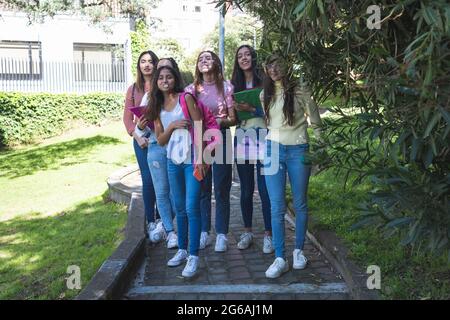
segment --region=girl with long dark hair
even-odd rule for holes
[[[252,223],[253,211],[253,197],[255,186],[255,163],[259,195],[261,199],[262,209],[265,228],[265,234],[263,240],[263,253],[271,253],[274,251],[272,243],[272,233],[270,209],[270,202],[266,186],[265,179],[261,172],[263,164],[258,158],[258,154],[250,154],[253,153],[258,153],[260,146],[266,143],[261,135],[265,136],[267,131],[265,122],[263,117],[254,117],[246,120],[238,120],[235,137],[235,150],[239,152],[238,145],[243,148],[244,155],[236,154],[236,164],[240,182],[240,187],[241,195],[240,199],[241,211],[244,223],[245,232],[240,236],[240,240],[237,245],[240,250],[247,249],[253,241]],[[235,93],[256,88],[262,86],[262,76],[259,68],[257,64],[257,55],[254,49],[248,45],[242,45],[236,51],[233,71],[231,81],[234,87]],[[234,108],[238,111],[254,112],[256,107],[245,103],[236,103]],[[251,145],[256,146],[256,148],[251,149]]]
[[[309,150],[309,139],[307,131],[308,125],[307,118],[309,118],[316,137],[320,137],[322,123],[318,108],[306,86],[300,84],[293,77],[286,62],[279,55],[271,55],[266,61],[265,67],[266,75],[263,91],[261,95],[269,132],[266,138],[266,153],[264,161],[264,172],[271,205],[273,240],[275,251],[275,260],[265,273],[267,278],[276,278],[290,269],[285,253],[285,234],[284,217],[286,213],[286,201],[285,197],[286,183],[286,174],[288,174],[292,192],[296,223],[295,234],[295,248],[293,252],[293,269],[302,269],[306,267],[307,259],[303,253],[307,224],[308,213],[307,200],[307,189],[312,165],[304,158]],[[269,172],[272,167],[272,163],[277,163],[275,172]]]
[[[131,107],[140,106],[142,99],[146,92],[150,91],[152,75],[156,68],[158,62],[158,58],[154,52],[149,50],[141,53],[138,58],[136,66],[136,80],[128,89],[126,94],[124,111],[123,116],[123,121],[129,135],[133,137],[133,146],[140,171],[142,180],[142,194],[143,198],[145,215],[147,222],[147,229],[150,241],[154,241],[159,237],[156,231],[157,224],[155,218],[155,211],[156,197],[154,187],[147,160],[148,146],[151,141],[155,141],[155,137],[150,135],[144,136],[139,135],[135,131],[136,124],[138,120],[130,110]],[[156,214],[158,215],[157,209]]]
[[[154,122],[156,136],[159,145],[167,147],[167,171],[170,188],[176,213],[178,232],[178,252],[166,263],[172,267],[177,266],[188,260],[182,272],[182,277],[191,277],[196,274],[198,267],[198,256],[201,225],[200,202],[200,183],[194,176],[194,168],[199,169],[205,176],[207,167],[201,162],[197,162],[198,156],[202,156],[203,144],[195,145],[188,130],[194,121],[202,121],[202,114],[197,106],[193,97],[187,94],[182,97],[181,75],[169,66],[163,66],[157,70],[154,78],[148,110],[146,116],[148,120]],[[186,120],[182,105],[181,98],[185,98],[190,119]]]

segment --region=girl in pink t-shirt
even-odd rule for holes
[[[229,128],[236,124],[236,118],[233,106],[233,99],[232,95],[234,90],[233,85],[228,81],[224,80],[222,65],[220,60],[216,54],[210,51],[204,51],[199,54],[197,61],[194,82],[186,87],[185,91],[191,93],[195,96],[206,106],[211,110],[221,128],[223,141],[223,159],[216,159],[207,175],[203,181],[201,197],[201,206],[202,228],[200,243],[200,249],[205,248],[210,242],[209,232],[211,227],[211,203],[212,181],[214,179],[214,187],[216,203],[216,218],[215,229],[217,235],[215,249],[216,252],[223,252],[227,250],[227,235],[229,227],[230,209],[230,193],[232,178],[232,143],[231,134]]]

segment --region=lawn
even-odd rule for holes
[[[107,188],[106,179],[113,171],[135,162],[131,142],[120,121],[100,127],[80,128],[38,144],[0,152],[0,299],[53,299],[74,297],[80,291],[66,289],[67,266],[78,265],[81,270],[82,288],[88,282],[104,260],[111,254],[123,238],[122,231],[126,222],[126,207],[109,202],[105,198]]]
[[[332,171],[327,171],[311,178],[309,189],[309,201],[310,215],[316,219],[316,227],[334,230],[338,236],[342,239],[350,251],[352,259],[365,270],[370,265],[378,265],[381,270],[381,297],[385,299],[450,299],[450,266],[446,256],[439,258],[412,250],[399,245],[399,237],[385,239],[380,231],[370,228],[350,231],[351,225],[358,221],[357,205],[364,200],[370,185],[363,184],[344,192],[342,185],[343,178],[335,176]]]

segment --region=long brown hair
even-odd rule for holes
[[[196,61],[196,65],[194,81],[194,87],[197,94],[199,93],[199,86],[204,82],[203,76],[198,67],[200,56],[204,53],[210,53],[212,57],[213,61],[213,66],[212,71],[214,75],[215,83],[219,93],[222,94],[224,93],[224,78],[222,65],[220,60],[218,56],[212,51],[207,50],[199,53]]]
[[[184,90],[182,85],[180,73],[173,68],[169,66],[162,66],[156,70],[152,78],[151,90],[149,94],[148,104],[146,110],[146,118],[150,121],[156,121],[160,116],[164,103],[164,96],[157,84],[161,71],[165,69],[169,70],[174,78],[175,82],[173,91],[177,93],[182,93]]]
[[[288,126],[292,126],[294,122],[294,110],[295,88],[295,83],[292,79],[291,72],[288,71],[283,61],[280,56],[274,54],[269,56],[267,60],[265,65],[275,62],[279,63],[281,68],[285,69],[283,72],[281,80],[283,91],[284,98],[283,113],[285,120],[286,118]],[[275,83],[268,74],[267,69],[263,84],[264,91],[263,97],[264,109],[267,123],[270,123],[270,103],[271,103],[275,93]]]
[[[155,72],[159,60],[157,56],[153,51],[149,50],[145,51],[140,54],[137,60],[136,67],[137,72],[136,73],[136,79],[135,83],[138,91],[143,92],[145,91],[145,81],[144,77],[140,68],[140,61],[143,55],[148,54],[151,56],[153,67],[153,72]]]

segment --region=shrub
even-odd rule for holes
[[[26,143],[30,143],[40,139],[57,135],[79,123],[94,125],[100,124],[106,120],[119,118],[123,109],[123,94],[95,93],[82,95],[70,94],[24,93],[0,93],[0,147],[11,146]]]

